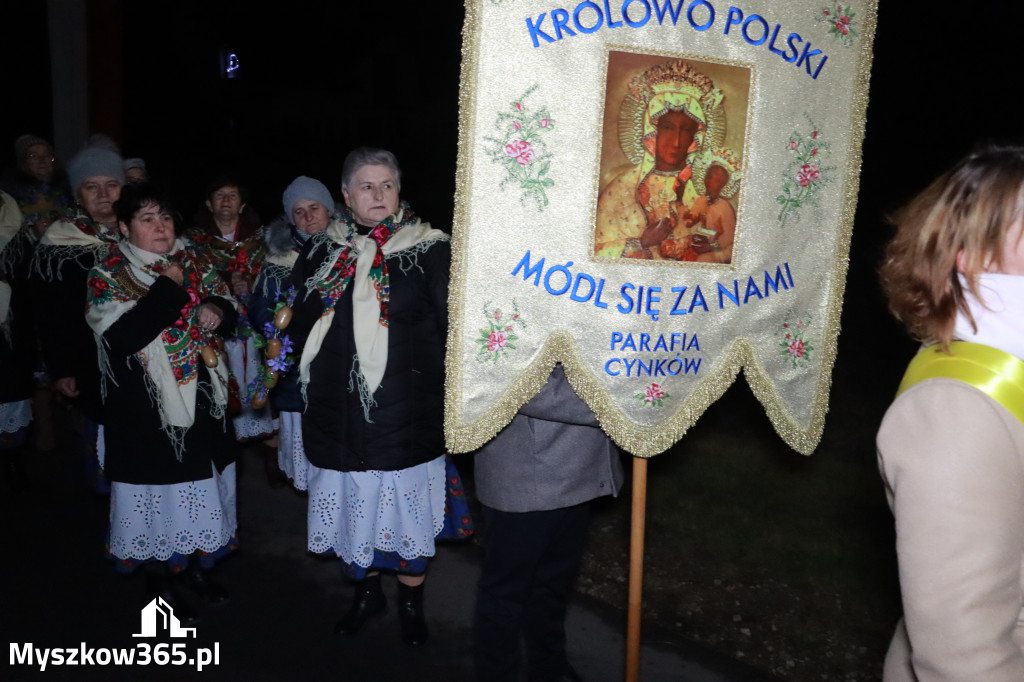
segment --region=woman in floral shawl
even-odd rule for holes
[[[300,381],[308,403],[302,421],[304,446],[309,462],[309,550],[320,553],[332,551],[340,557],[346,575],[359,581],[352,606],[335,628],[339,634],[354,635],[369,618],[387,610],[380,579],[381,569],[398,573],[399,614],[404,642],[414,646],[428,638],[422,608],[423,580],[436,537],[467,535],[469,523],[459,477],[443,451],[443,393],[450,249],[448,236],[416,218],[407,205],[399,203],[399,169],[392,153],[362,147],[349,154],[343,165],[341,187],[348,213],[311,238],[296,262],[292,277],[297,286],[296,310],[288,330],[303,348],[299,363]]]
[[[226,421],[227,369],[216,338],[231,333],[236,319],[235,305],[210,263],[197,258],[175,235],[174,220],[165,200],[150,185],[127,185],[115,207],[123,240],[88,274],[87,320],[97,339],[104,379],[105,437],[105,471],[111,483],[111,514],[109,551],[124,572],[144,562],[149,596],[159,596],[172,605],[180,621],[197,620],[178,590],[182,580],[209,601],[222,601],[226,595],[200,570],[211,568],[214,560],[235,547],[235,443],[230,423]]]
[[[244,396],[246,384],[253,380],[261,359],[253,340],[253,330],[248,318],[247,304],[266,251],[262,236],[260,216],[247,203],[248,192],[240,181],[228,175],[221,175],[211,181],[207,187],[207,199],[195,214],[195,228],[186,232],[185,239],[195,249],[211,260],[234,298],[241,304],[238,323],[233,336],[226,340],[226,350],[232,376],[238,385],[239,393]],[[269,405],[256,410],[247,399],[243,399],[232,415],[237,439],[242,442],[266,439],[273,436],[275,431],[274,421]]]
[[[118,241],[117,220],[113,206],[125,181],[122,158],[116,153],[104,148],[87,147],[74,156],[68,164],[68,174],[77,205],[49,227],[38,242],[32,256],[32,303],[43,359],[55,393],[72,406],[75,450],[84,474],[97,492],[105,493],[108,489],[99,460],[103,439],[103,419],[97,351],[92,332],[85,319],[83,303],[88,273],[106,254],[109,247]]]
[[[268,251],[247,304],[247,310],[254,328],[267,338],[262,344],[268,360],[267,370],[280,373],[270,393],[270,403],[278,412],[279,440],[275,470],[289,479],[297,490],[306,491],[309,465],[303,446],[301,422],[302,413],[305,408],[297,368],[293,367],[292,345],[289,335],[275,328],[274,319],[280,305],[285,305],[295,289],[289,287],[292,271],[302,249],[314,235],[327,229],[335,212],[335,202],[326,185],[315,179],[300,175],[285,189],[282,198],[284,215],[266,226],[264,236]],[[265,386],[266,380],[248,384],[248,392],[255,394]]]

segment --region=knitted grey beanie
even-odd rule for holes
[[[125,185],[125,175],[122,158],[117,154],[106,149],[91,147],[84,149],[74,156],[67,164],[67,170],[72,191],[76,193],[85,178],[93,176],[111,177],[117,180],[121,185]]]
[[[329,215],[335,213],[335,201],[326,186],[318,180],[305,176],[299,176],[285,189],[282,200],[285,215],[288,221],[292,221],[292,208],[296,202],[303,199],[316,201],[326,208]]]
[[[36,145],[42,144],[52,151],[52,147],[48,141],[43,138],[30,134],[25,134],[17,138],[14,145],[15,149],[16,158],[19,163],[24,161],[29,148]]]

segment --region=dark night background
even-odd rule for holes
[[[403,168],[402,194],[422,217],[447,230],[453,216],[458,130],[458,92],[464,15],[462,1],[342,2],[299,0],[263,5],[239,0],[196,2],[107,0],[89,2],[90,132],[106,132],[119,142],[125,157],[143,156],[155,181],[168,184],[186,216],[199,207],[206,182],[220,170],[235,170],[249,187],[250,201],[266,222],[280,213],[281,190],[298,174],[319,178],[339,200],[340,166],[345,153],[359,144],[382,146],[394,150]],[[838,350],[824,441],[814,457],[850,457],[869,471],[875,468],[874,433],[915,345],[887,315],[875,272],[890,229],[883,218],[982,140],[1020,141],[1024,6],[992,0],[953,4],[879,0],[862,170]],[[0,167],[13,163],[13,139],[28,131],[53,139],[46,2],[0,1],[3,104],[0,108]],[[741,379],[702,417],[697,429],[738,429],[763,451],[784,450],[745,382]],[[239,78],[222,79],[221,58],[228,51],[240,55]],[[787,450],[783,456],[794,470],[814,463]],[[824,0],[794,0],[816,9]],[[60,163],[76,150],[57,149]],[[891,517],[876,522],[891,533]]]
[[[421,215],[441,227],[451,225],[455,177],[463,6],[456,0],[384,3],[295,0],[262,10],[245,1],[179,2],[88,1],[90,57],[90,132],[106,132],[121,144],[123,155],[144,157],[154,178],[171,186],[186,216],[199,205],[206,182],[220,170],[237,170],[250,189],[251,203],[267,221],[279,213],[282,188],[299,173],[319,178],[339,196],[340,163],[347,151],[360,143],[392,148],[403,165],[403,195]],[[1022,50],[1016,30],[1024,10],[999,1],[959,4],[951,11],[915,3],[880,0],[858,208],[854,229],[835,384],[839,390],[846,366],[856,382],[882,377],[879,385],[889,388],[914,347],[886,317],[874,273],[888,230],[883,217],[982,139],[1011,139],[1019,135]],[[13,163],[13,140],[25,131],[53,137],[45,3],[4,1],[4,99],[0,160]],[[222,54],[237,52],[242,66],[237,79],[221,78]],[[832,414],[843,411],[845,392],[833,390]],[[57,149],[61,161],[75,151]],[[884,404],[890,392],[874,397]]]

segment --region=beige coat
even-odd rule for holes
[[[1024,682],[1024,576],[1024,425],[980,390],[952,379],[936,378],[915,385],[893,402],[883,420],[877,438],[879,464],[895,519],[904,619],[899,623],[885,662],[884,681]]]

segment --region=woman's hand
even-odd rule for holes
[[[80,393],[77,387],[76,377],[62,377],[53,381],[53,386],[60,394],[70,398],[77,397]]]
[[[229,284],[231,292],[236,298],[251,293],[253,280],[252,276],[248,273],[237,271],[233,271],[230,275],[230,280]]]
[[[169,263],[160,274],[169,278],[180,286],[183,284],[183,272],[180,266],[174,263]]]
[[[198,318],[199,326],[208,331],[213,331],[220,326],[222,319],[222,311],[215,305],[211,303],[203,303],[198,310]]]

